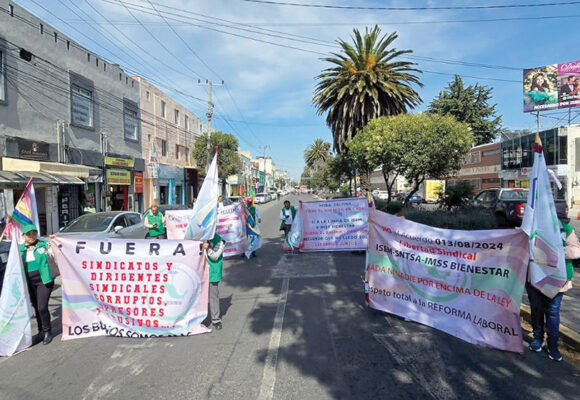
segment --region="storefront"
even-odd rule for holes
[[[132,172],[134,165],[134,160],[131,158],[107,156],[104,157],[106,184],[105,209],[108,211],[127,211],[133,208],[133,180]]]
[[[159,204],[180,204],[185,205],[184,174],[184,168],[176,166],[163,164],[159,164],[158,176],[159,194]]]

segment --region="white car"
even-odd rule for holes
[[[375,197],[381,200],[388,200],[388,191],[385,191],[379,190],[375,192],[374,197]]]
[[[256,194],[255,199],[255,203],[258,204],[263,204],[267,202],[266,195],[263,193],[258,193],[260,194]]]

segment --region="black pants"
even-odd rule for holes
[[[41,279],[40,274],[37,270],[33,272],[27,272],[28,287],[31,301],[35,311],[39,332],[45,332],[51,330],[51,319],[48,306],[51,293],[54,287],[54,282],[44,284]]]

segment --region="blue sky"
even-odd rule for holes
[[[424,85],[419,91],[424,103],[415,111],[423,111],[457,73],[469,84],[480,83],[493,89],[493,101],[506,129],[535,129],[535,115],[522,113],[521,69],[580,59],[579,33],[580,4],[539,7],[462,10],[355,10],[297,7],[256,3],[240,0],[18,0],[16,2],[99,55],[152,79],[165,82],[163,89],[204,120],[207,104],[194,98],[207,99],[207,89],[197,84],[198,78],[226,83],[213,89],[215,109],[213,126],[238,137],[241,148],[258,156],[267,145],[266,155],[272,156],[278,168],[287,169],[292,177],[298,178],[304,166],[303,150],[318,137],[331,142],[331,134],[325,123],[325,116],[318,116],[311,102],[316,76],[328,65],[319,59],[337,48],[333,43],[337,38],[349,39],[353,29],[378,24],[386,34],[397,30],[399,37],[394,44],[397,49],[412,49],[419,69],[426,71],[419,77]],[[546,0],[484,0],[467,1],[435,0],[376,1],[291,0],[295,3],[371,7],[442,7],[492,5],[541,4]],[[568,113],[551,111],[542,118],[542,129],[567,124]],[[571,112],[575,122],[580,122],[579,108]],[[187,97],[175,93],[176,89],[191,94]],[[142,50],[130,42],[125,36],[140,44]],[[115,24],[115,30],[99,13]]]

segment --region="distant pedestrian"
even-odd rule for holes
[[[248,241],[248,247],[246,252],[241,255],[242,259],[244,257],[250,258],[250,256],[257,257],[256,251],[252,249],[261,247],[260,228],[259,230],[258,224],[262,222],[262,217],[259,211],[254,204],[253,198],[248,197],[246,200],[247,208],[250,215],[247,220],[246,228]]]
[[[574,268],[571,260],[580,258],[580,244],[572,226],[568,224],[569,220],[566,215],[558,213],[562,236],[566,261],[566,274],[567,281],[560,291],[552,300],[530,284],[530,282],[526,282],[526,289],[530,305],[531,313],[531,321],[533,333],[533,339],[529,347],[532,351],[539,352],[542,350],[544,335],[544,328],[546,328],[547,334],[547,348],[549,358],[556,361],[561,361],[563,358],[559,350],[558,342],[559,338],[560,309],[563,293],[572,288],[572,277],[574,272]]]
[[[147,237],[153,239],[166,239],[165,219],[164,215],[160,212],[157,204],[153,204],[149,212],[147,212],[144,219],[144,223],[145,227],[149,229]]]
[[[53,337],[51,326],[51,317],[48,306],[51,293],[54,287],[54,280],[50,272],[48,261],[48,256],[50,251],[50,247],[47,241],[38,239],[38,234],[37,227],[31,223],[23,227],[24,243],[19,245],[20,253],[25,270],[31,303],[34,309],[39,332],[33,339],[33,344],[37,344],[41,341],[46,345],[52,341]]]
[[[281,224],[280,225],[280,230],[283,230],[285,234],[285,238],[286,238],[292,226],[294,219],[296,215],[296,210],[294,206],[292,206],[289,200],[284,200],[284,206],[280,213]]]
[[[219,283],[222,279],[223,261],[223,254],[226,242],[223,238],[216,233],[212,239],[204,243],[203,245],[209,266],[209,308],[212,325],[218,330],[222,329],[221,313],[220,309],[219,290]]]
[[[224,207],[223,196],[219,195],[218,198],[218,208],[220,208]]]

